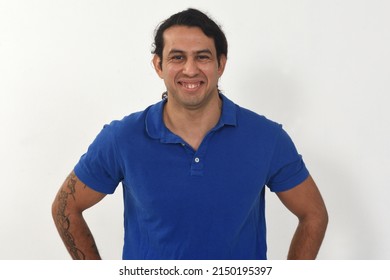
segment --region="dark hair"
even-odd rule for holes
[[[170,17],[161,23],[158,27],[155,32],[155,36],[153,46],[152,54],[156,54],[162,61],[162,55],[164,46],[164,42],[163,35],[164,31],[171,27],[176,25],[181,26],[195,27],[199,27],[208,38],[213,38],[217,54],[218,62],[220,61],[221,55],[225,55],[227,58],[228,46],[227,40],[224,33],[218,25],[209,17],[205,14],[200,11],[195,9],[190,8],[183,11],[175,14]]]

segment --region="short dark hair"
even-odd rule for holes
[[[196,27],[200,28],[207,37],[213,38],[217,54],[218,62],[220,62],[221,55],[225,55],[227,57],[228,48],[228,44],[225,35],[220,26],[204,13],[196,9],[191,8],[175,14],[170,17],[161,23],[157,28],[155,32],[155,36],[153,46],[152,54],[156,54],[162,61],[163,47],[164,49],[164,42],[163,35],[164,31],[173,26],[181,26]]]

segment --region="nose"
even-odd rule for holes
[[[199,72],[199,69],[197,63],[193,58],[188,58],[190,59],[187,59],[184,65],[183,70],[183,74],[184,74],[190,77],[196,76]]]

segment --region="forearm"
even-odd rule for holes
[[[288,255],[288,260],[314,260],[317,256],[323,240],[327,226],[327,216],[325,216],[321,219],[311,220],[302,220],[300,221],[292,239]]]
[[[53,216],[59,234],[72,258],[76,260],[96,260],[101,259],[95,242],[92,234],[82,215],[80,214],[73,214],[65,215],[59,211]]]
[[[57,194],[52,206],[52,215],[58,231],[68,251],[73,259],[100,259],[100,257],[94,239],[88,226],[82,215],[82,212],[85,207],[80,208],[77,203],[81,196],[76,196],[86,189],[85,185],[80,187],[80,184],[73,172],[71,174]]]

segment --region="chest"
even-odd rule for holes
[[[206,209],[233,209],[251,205],[259,198],[267,181],[270,157],[266,147],[254,149],[246,143],[232,141],[234,142],[229,146],[217,144],[222,140],[219,136],[213,136],[207,143],[203,143],[197,151],[186,145],[178,143],[162,143],[158,141],[147,143],[137,149],[130,149],[125,157],[125,173],[123,185],[131,204],[139,204],[146,212],[153,213],[163,212],[174,215],[185,209],[198,209],[202,211]]]

